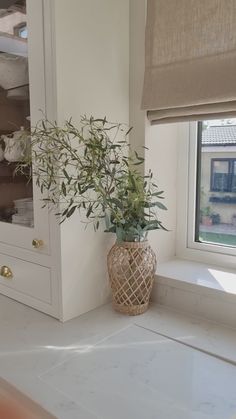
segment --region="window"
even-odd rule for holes
[[[236,180],[235,182],[236,176],[236,159],[226,159],[223,158],[219,159],[211,159],[211,191],[226,192],[236,192]]]
[[[197,122],[181,123],[179,129],[180,134],[179,155],[177,218],[177,257],[185,258],[202,262],[236,267],[236,146],[236,119],[226,119]]]
[[[28,31],[26,22],[21,22],[21,23],[15,26],[14,29],[14,35],[21,38],[26,39],[28,38]]]
[[[18,32],[18,36],[22,38],[27,39],[28,35],[28,32],[26,24],[25,25],[19,28]]]
[[[197,190],[195,228],[195,240],[198,242],[215,243],[222,246],[229,246],[236,247],[236,193],[234,192],[236,159],[236,121],[232,120],[221,120],[219,121],[205,121],[197,124],[197,135],[198,141],[197,150]]]

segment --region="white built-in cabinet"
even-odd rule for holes
[[[53,54],[50,17],[50,1],[36,0],[26,0],[26,9],[24,0],[15,2],[9,0],[9,7],[4,14],[1,9],[0,24],[0,120],[1,147],[0,176],[0,293],[60,319],[60,298],[59,227],[54,218],[47,209],[42,209],[42,198],[39,190],[36,186],[34,180],[29,183],[27,177],[22,175],[13,176],[14,168],[18,162],[14,162],[14,142],[8,144],[9,134],[18,131],[20,127],[29,128],[30,123],[34,127],[43,114],[51,118],[55,115],[52,103],[53,89],[53,75],[51,61]],[[1,77],[1,72],[7,69],[9,75],[9,80],[5,80],[7,75]],[[7,147],[11,147],[6,154]]]
[[[0,10],[0,54],[0,136],[14,131],[30,123],[26,118],[30,115],[32,127],[45,114],[49,120],[57,120],[59,124],[71,116],[75,124],[83,114],[106,117],[112,121],[129,122],[129,2],[125,0],[26,0],[27,13],[18,23],[14,21],[14,31],[3,36],[2,32],[7,31],[6,26],[1,26],[4,13]],[[14,163],[9,166],[6,161],[0,161],[0,274],[0,293],[55,317],[63,321],[70,319],[97,307],[109,300],[109,288],[107,279],[106,256],[115,238],[101,232],[96,233],[90,228],[85,229],[77,212],[66,222],[60,226],[52,214],[42,207],[41,194],[34,183],[26,186],[22,178],[11,182],[8,171],[14,168]],[[10,86],[1,79],[2,62],[8,61],[3,57],[9,45],[13,46],[14,54],[28,58],[28,77],[23,70],[17,79],[19,84],[25,86],[17,91],[11,80]],[[28,198],[27,208],[28,225],[22,225],[21,214],[14,214],[16,206],[22,212],[22,203],[16,200]],[[24,0],[4,0],[16,9],[24,6]],[[24,93],[29,83],[30,109]],[[26,35],[25,21],[27,24],[28,42],[19,38]],[[21,72],[25,62],[24,58],[19,60],[21,64]],[[21,100],[12,97],[22,95]],[[7,277],[8,267],[12,275]],[[13,120],[14,124],[6,124]]]

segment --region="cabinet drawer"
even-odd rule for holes
[[[51,304],[51,270],[48,268],[16,258],[0,254],[0,292],[14,298],[10,291],[21,295],[21,301],[24,302],[24,295],[27,297],[31,297],[36,300]]]

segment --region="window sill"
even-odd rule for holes
[[[210,197],[209,200],[209,202],[216,203],[233,204],[235,204],[236,202],[236,198],[234,197]],[[235,194],[235,191],[230,191],[227,193],[232,193],[234,192]]]
[[[159,304],[167,305],[192,314],[225,324],[232,327],[236,327],[236,270],[227,270],[211,265],[190,261],[179,259],[175,259],[164,263],[159,264],[157,268],[153,297]]]

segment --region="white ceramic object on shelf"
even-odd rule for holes
[[[0,146],[0,162],[4,160],[4,151],[1,145]]]
[[[20,127],[22,128],[18,131],[13,132],[11,135],[3,135],[2,138],[4,140],[5,144],[5,149],[4,158],[9,162],[17,162],[22,160],[25,156],[28,151],[30,142],[30,139],[23,127]]]

